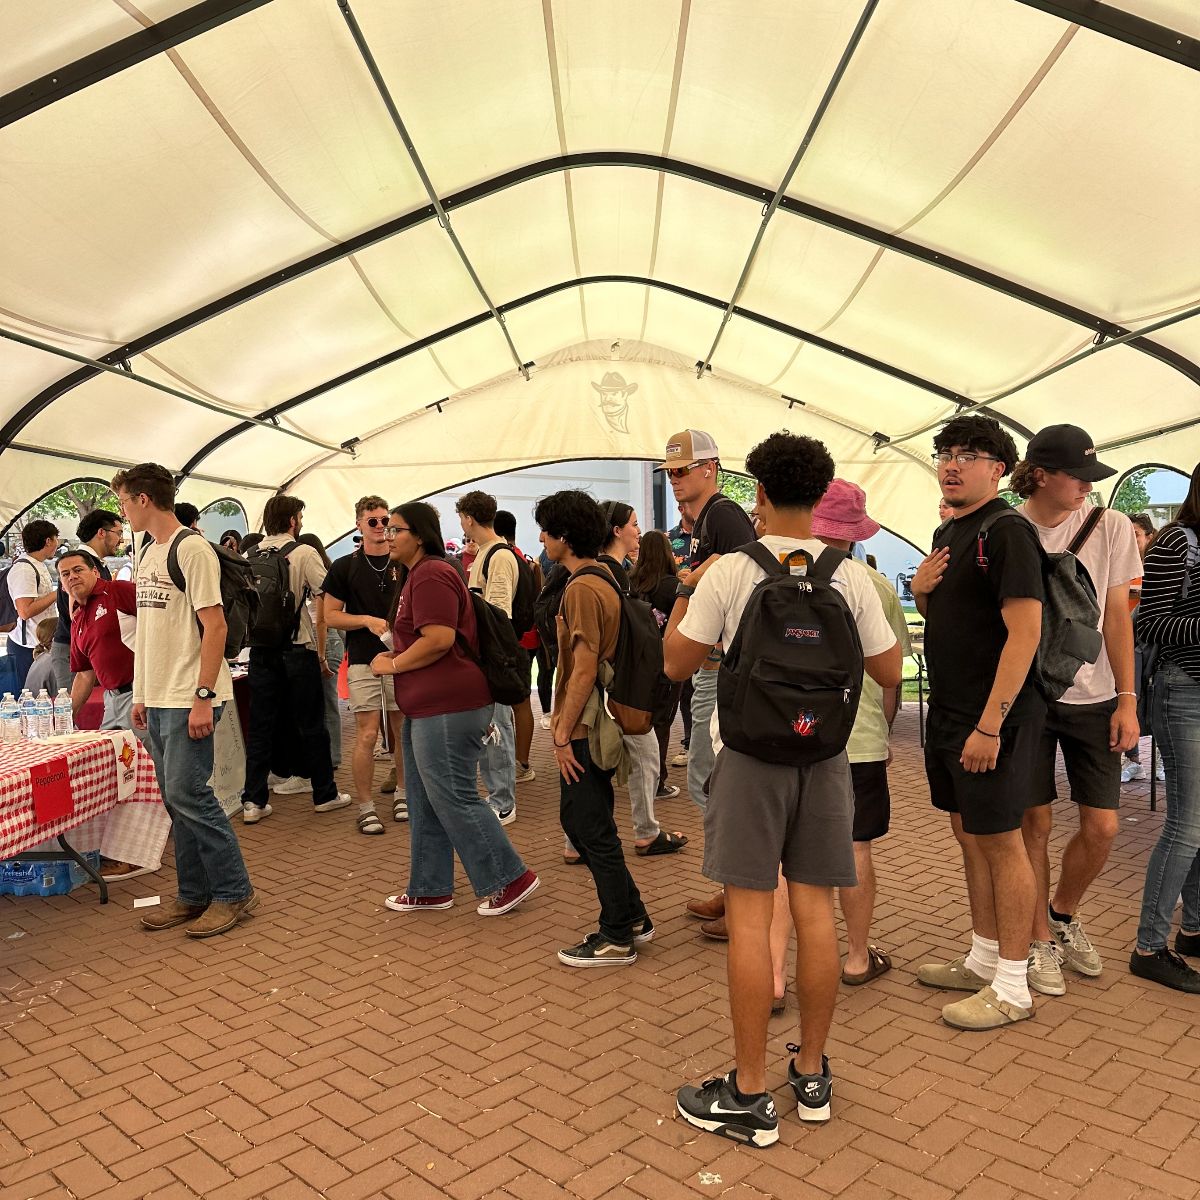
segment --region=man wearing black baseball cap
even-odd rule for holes
[[[1095,663],[1081,666],[1070,689],[1056,702],[1050,703],[1034,766],[1030,799],[1022,820],[1022,832],[1039,891],[1031,935],[1028,986],[1046,995],[1061,995],[1067,990],[1062,966],[1086,976],[1100,975],[1104,963],[1083,928],[1078,915],[1084,895],[1106,863],[1118,826],[1121,752],[1136,744],[1138,735],[1133,657],[1133,631],[1128,602],[1130,585],[1142,572],[1131,523],[1119,511],[1095,508],[1090,500],[1093,484],[1117,473],[1098,459],[1090,436],[1080,427],[1065,424],[1047,427],[1030,439],[1024,460],[1013,470],[1011,487],[1025,502],[1018,510],[1031,522],[1046,552],[1072,550],[1089,572],[1099,600],[1103,650]],[[1048,844],[1052,828],[1056,753],[1061,747],[1072,797],[1078,808],[1079,827],[1063,850],[1058,883],[1051,897]]]

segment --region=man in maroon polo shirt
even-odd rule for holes
[[[136,589],[134,583],[103,579],[89,557],[77,551],[61,556],[58,566],[63,588],[69,594],[72,613],[70,663],[75,676],[71,694],[73,712],[77,714],[90,695],[97,681],[105,690],[102,729],[132,729],[131,710],[134,655],[122,638],[122,614],[131,630],[136,613]]]

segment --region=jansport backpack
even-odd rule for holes
[[[832,584],[832,575],[848,556],[842,551],[827,547],[815,561],[804,549],[793,551],[782,564],[763,543],[755,541],[738,548],[767,573],[748,597],[736,633],[718,670],[717,705],[721,741],[731,749],[766,762],[803,768],[844,751],[855,721],[862,689],[863,653],[857,626],[845,599]],[[806,563],[805,575],[792,575],[789,565],[798,558]]]
[[[1056,702],[1068,691],[1082,665],[1095,663],[1103,646],[1103,639],[1099,629],[1100,609],[1093,581],[1077,555],[1100,521],[1105,510],[1098,507],[1092,511],[1067,549],[1061,552],[1047,553],[1039,542],[1045,597],[1042,608],[1042,634],[1033,669],[1035,686],[1047,702]],[[1012,518],[1027,520],[1013,508],[991,514],[982,522],[976,536],[976,562],[983,571],[988,570],[987,535],[997,521]]]
[[[604,579],[616,592],[622,605],[617,645],[612,663],[613,678],[606,691],[606,707],[624,734],[644,734],[652,729],[659,681],[663,671],[663,651],[657,623],[649,604],[626,594],[610,573],[603,568],[590,566],[578,569],[570,578],[569,582],[584,575],[592,575]]]
[[[227,626],[223,657],[228,660],[235,659],[249,642],[250,631],[257,616],[259,601],[254,582],[254,575],[248,562],[224,547],[211,546],[219,561],[221,598]],[[198,530],[184,529],[183,533],[173,540],[168,551],[167,571],[174,585],[181,591],[186,593],[186,580],[178,561],[178,544],[183,536],[202,536]]]
[[[534,606],[539,590],[530,561],[514,547],[505,542],[490,548],[485,556],[482,567],[482,579],[486,581],[490,562],[496,551],[509,550],[517,561],[518,576],[516,589],[512,599],[512,612],[511,621],[518,639],[534,627]]]
[[[304,597],[297,597],[292,590],[288,556],[299,544],[293,540],[277,548],[263,549],[259,546],[252,548],[247,555],[247,561],[253,576],[253,583],[258,596],[258,608],[249,630],[249,644],[252,648],[281,649],[291,645],[299,628]]]
[[[511,622],[501,609],[487,601],[477,592],[469,591],[476,620],[479,654],[475,653],[460,632],[455,635],[470,658],[475,661],[483,673],[494,703],[512,706],[529,699],[531,686],[531,667],[528,653],[521,647]]]

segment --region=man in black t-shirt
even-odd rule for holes
[[[362,538],[360,548],[334,562],[324,581],[324,614],[329,627],[344,631],[348,664],[347,676],[351,710],[354,715],[356,729],[351,771],[359,806],[358,829],[365,834],[381,834],[384,828],[375,814],[374,787],[374,750],[380,727],[380,712],[387,712],[390,744],[395,764],[397,785],[393,803],[393,818],[398,821],[408,819],[400,741],[401,720],[391,678],[374,676],[369,663],[390,646],[389,614],[400,583],[398,569],[391,559],[387,531],[389,507],[380,496],[365,496],[356,503],[356,526]],[[387,646],[380,638],[388,636]]]
[[[688,429],[669,437],[663,462],[655,469],[665,471],[677,503],[694,516],[685,564],[679,568],[680,594],[690,596],[687,575],[715,556],[728,553],[755,539],[753,524],[739,505],[719,491],[719,452],[713,437],[704,431]],[[714,647],[699,671],[692,676],[691,721],[687,773],[689,796],[703,813],[706,805],[705,786],[715,764],[710,724],[716,707],[718,669],[722,658],[721,647]],[[707,900],[688,902],[688,912],[704,920],[703,933],[718,940],[726,940],[723,892]]]
[[[918,968],[918,980],[928,986],[976,993],[943,1009],[943,1019],[954,1027],[978,1030],[995,1028],[1033,1016],[1027,978],[1030,924],[1035,906],[1035,877],[1020,832],[1046,709],[1030,675],[1040,638],[1043,597],[1042,552],[1032,525],[1022,519],[999,520],[981,540],[979,530],[986,517],[1008,506],[998,496],[999,483],[1018,460],[1014,441],[993,418],[973,414],[954,418],[937,433],[934,443],[939,485],[954,515],[936,531],[933,551],[922,561],[911,587],[919,611],[926,617],[925,653],[930,675],[930,701],[925,760],[933,806],[950,813],[953,831],[962,848],[973,926],[971,951],[948,964],[928,963]]]

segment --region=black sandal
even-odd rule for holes
[[[677,852],[687,845],[689,839],[685,836],[661,831],[652,842],[645,846],[634,846],[638,856],[652,856],[663,855]]]

